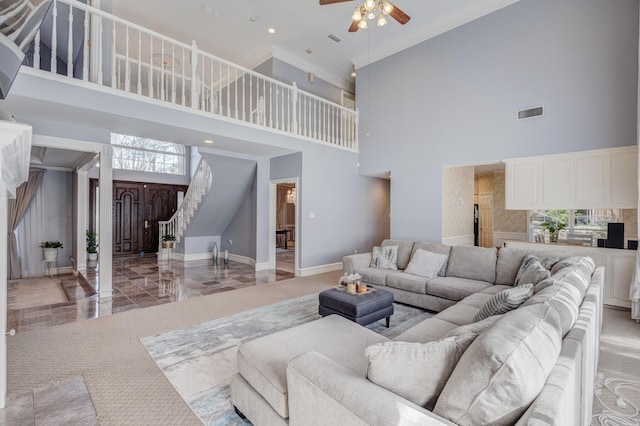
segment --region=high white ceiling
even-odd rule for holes
[[[119,0],[113,0],[113,14],[183,42],[196,41],[199,48],[225,59],[248,68],[253,68],[273,56],[335,84],[348,82],[354,66],[359,68],[520,0],[393,0],[395,4],[412,18],[408,23],[402,26],[389,17],[387,26],[378,28],[371,22],[369,29],[351,33],[347,32],[354,8],[361,0],[321,6],[317,0]],[[331,33],[342,41],[336,42],[329,38]],[[275,28],[275,34],[268,34],[267,28]]]

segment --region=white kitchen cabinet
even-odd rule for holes
[[[505,247],[529,250],[536,250],[553,251],[571,253],[577,255],[586,255],[591,257],[597,266],[605,266],[604,287],[604,298],[603,303],[607,305],[628,308],[632,307],[629,298],[629,293],[633,270],[635,266],[637,250],[612,249],[586,246],[580,246],[556,244],[548,244],[514,241],[508,241],[504,243]]]
[[[523,210],[564,208],[569,209],[602,208],[638,208],[637,146],[625,147],[543,156],[506,160],[505,183],[505,209]]]

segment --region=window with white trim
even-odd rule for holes
[[[185,175],[186,151],[184,146],[176,143],[156,140],[134,136],[111,133],[111,144],[113,148],[113,168],[126,170],[179,175]]]
[[[576,209],[574,210],[562,209],[556,210],[536,210],[530,211],[530,229],[532,241],[538,241],[546,229],[560,229],[559,240],[570,239],[583,239],[588,242],[590,236],[593,246],[598,238],[607,238],[607,231],[608,223],[613,222],[623,222],[622,210],[618,209]]]

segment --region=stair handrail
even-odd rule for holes
[[[171,218],[166,221],[158,221],[159,231],[159,250],[161,246],[162,235],[173,234],[176,238],[175,242],[179,243],[186,227],[194,213],[204,194],[209,190],[212,180],[210,165],[201,157],[198,165],[183,199]]]

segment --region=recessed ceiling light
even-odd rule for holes
[[[205,142],[203,143],[212,144],[215,142],[212,140],[208,139],[203,141]]]
[[[351,77],[356,77],[356,71],[354,71],[351,73]]]
[[[276,30],[273,28],[269,28],[268,31],[270,34],[275,34]]]

